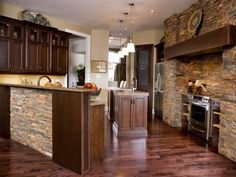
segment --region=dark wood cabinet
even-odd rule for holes
[[[125,94],[120,93],[116,91],[114,99],[115,99],[115,121],[113,125],[113,129],[115,133],[116,133],[118,137],[146,137],[147,135],[147,117],[148,113],[147,109],[148,103],[148,94],[129,93]]]
[[[132,119],[131,115],[132,103],[132,98],[128,96],[121,96],[120,99],[120,109],[119,114],[120,112],[119,121],[118,119],[121,132],[123,130],[128,130],[132,128]]]
[[[147,107],[147,101],[146,97],[140,96],[131,96],[133,97],[127,96],[122,96],[120,99],[120,128],[121,130],[139,129],[146,129]]]
[[[27,54],[26,61],[25,70],[28,72],[33,72],[37,71],[37,64],[39,53],[39,48],[38,44],[34,43],[30,43],[27,48]]]
[[[69,41],[69,33],[59,31],[55,28],[38,25],[30,22],[22,21],[17,20],[2,16],[0,16],[0,73],[16,73],[39,74],[64,75],[67,73],[68,63]]]
[[[63,75],[67,73],[68,69],[68,61],[69,47],[68,49],[69,43],[68,38],[65,33],[64,35],[61,31],[61,33],[54,33],[52,37],[52,59],[53,69],[53,73],[61,74]]]
[[[24,27],[19,21],[15,20],[5,17],[1,17],[0,20],[0,72],[3,73],[19,73],[23,72],[24,68],[23,63],[24,65],[24,50],[25,44],[24,31]]]
[[[26,49],[27,56],[26,57],[26,72],[39,73],[49,74],[52,73],[51,66],[51,37],[52,33],[51,31],[47,31],[43,29],[32,27],[28,25],[26,28],[27,32],[27,41],[28,41]]]
[[[8,39],[0,38],[0,70],[1,72],[8,71],[9,69],[10,52],[10,41]]]

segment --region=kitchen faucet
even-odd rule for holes
[[[48,76],[44,75],[40,77],[37,82],[37,85],[40,86],[40,82],[42,78],[47,78],[49,82],[52,82],[51,78]]]
[[[133,78],[132,87],[132,92],[134,92],[137,88],[137,80],[134,76]]]

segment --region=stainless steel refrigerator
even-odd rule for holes
[[[162,62],[158,62],[160,63],[156,63],[155,68],[155,105],[154,103],[155,107],[155,114],[161,117],[162,117],[163,113],[163,86],[164,76],[163,78],[164,70],[164,63]]]

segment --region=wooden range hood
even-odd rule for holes
[[[165,48],[165,58],[168,59],[175,58],[183,56],[190,56],[206,54],[223,51],[224,47],[228,47],[231,46],[236,45],[236,26],[230,25],[228,25],[213,31],[197,36],[185,41],[176,44]]]

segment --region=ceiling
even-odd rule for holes
[[[22,7],[22,8],[32,10],[46,15],[53,16],[64,19],[71,22],[94,29],[104,29],[110,31],[110,36],[119,36],[119,31],[120,27],[119,20],[120,19],[124,18],[123,12],[130,12],[129,3],[135,3],[133,10],[133,24],[127,28],[131,31],[145,30],[156,29],[163,29],[163,21],[170,16],[176,13],[178,13],[189,7],[193,3],[199,0],[2,0],[4,2]],[[154,12],[150,13],[152,9]]]

